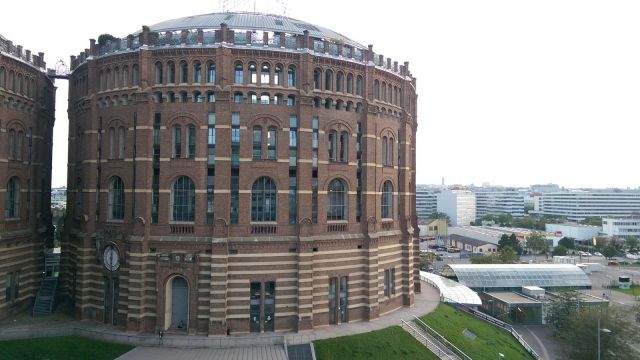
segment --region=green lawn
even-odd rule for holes
[[[621,289],[617,287],[613,287],[612,289],[619,292],[624,293],[628,295],[636,296],[640,296],[640,286],[633,286],[629,289]]]
[[[72,360],[79,359],[102,360],[112,360],[134,348],[134,346],[118,344],[95,340],[77,336],[64,336],[62,337],[55,337],[4,341],[0,341],[0,359],[21,360],[25,359],[34,360],[38,359],[47,360]]]
[[[398,326],[393,326],[385,329],[355,335],[323,340],[315,341],[314,346],[317,360],[358,360],[379,359],[383,360],[392,359],[414,359],[419,360],[439,359],[437,357],[405,331]]]
[[[504,354],[504,358],[512,360],[519,359],[532,359],[533,357],[507,332],[474,317],[449,305],[440,304],[435,311],[420,318],[426,323],[474,360],[494,360],[499,358],[499,353]],[[463,334],[464,329],[467,329],[475,334],[477,337],[473,340]]]

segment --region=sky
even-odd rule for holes
[[[364,45],[373,44],[374,51],[399,62],[410,61],[410,70],[418,83],[417,184],[483,184],[517,186],[553,182],[566,187],[601,187],[638,188],[640,184],[638,137],[640,133],[640,1],[543,0],[531,1],[504,0],[408,1],[282,1],[267,0],[237,1],[227,0],[225,8],[285,15],[334,30]],[[174,18],[223,11],[223,1],[197,2],[111,0],[98,6],[92,2],[33,0],[27,3],[12,1],[3,4],[0,34],[34,52],[43,51],[49,68],[61,59],[69,65],[69,55],[76,55],[89,46],[89,40],[107,32],[121,38],[148,25]],[[66,186],[66,173],[68,123],[66,114],[68,86],[65,80],[56,80],[57,96],[53,157],[53,186]]]

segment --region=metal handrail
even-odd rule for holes
[[[468,360],[472,360],[472,358],[466,354],[461,350],[453,344],[448,341],[447,339],[425,323],[418,317],[414,315],[415,321],[420,326],[428,333],[432,336],[436,337],[438,341],[440,341],[446,347],[458,356],[464,359]]]
[[[438,351],[437,356],[442,359],[443,358],[451,360],[456,360],[456,358],[452,357],[445,351],[423,334],[412,326],[411,324],[401,319],[401,327],[412,334],[412,335],[426,347],[433,352],[433,347]]]

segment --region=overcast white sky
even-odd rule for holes
[[[411,71],[418,80],[418,150],[417,183],[440,183],[443,176],[447,184],[479,184],[486,182],[497,185],[518,186],[552,182],[568,187],[640,187],[639,145],[640,109],[640,1],[485,0],[453,1],[342,1],[324,0],[319,2],[287,1],[286,15],[332,29],[365,45],[373,43],[375,51],[400,62],[409,61]],[[147,25],[178,17],[221,11],[220,2],[132,1],[112,0],[105,2],[36,0],[27,2],[9,1],[3,4],[0,34],[34,52],[43,51],[50,68],[61,58],[69,64],[69,55],[77,54],[102,33],[123,37]],[[54,141],[53,186],[66,186],[67,132],[66,102],[68,89],[66,81],[57,80],[57,116]],[[256,0],[256,10],[282,14],[283,7],[272,1]],[[229,1],[251,11],[254,2]]]

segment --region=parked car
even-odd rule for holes
[[[588,252],[580,252],[580,256],[585,257],[589,257],[592,255]]]
[[[451,247],[446,250],[450,253],[456,253],[461,251],[461,250],[455,247]]]
[[[594,252],[593,256],[594,255],[595,256],[602,257],[603,255],[599,252]]]
[[[611,266],[615,266],[619,265],[618,261],[613,260],[609,260],[607,265]]]

